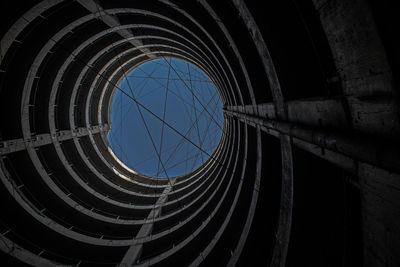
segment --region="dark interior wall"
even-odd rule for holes
[[[305,265],[310,266],[363,266],[362,244],[361,203],[359,188],[349,182],[348,174],[339,168],[317,157],[299,149],[295,148],[293,152],[294,158],[294,194],[293,217],[290,242],[287,258],[287,266]]]
[[[274,238],[277,228],[277,223],[276,219],[279,213],[281,186],[281,161],[280,163],[281,154],[279,142],[277,138],[270,136],[262,132],[263,170],[262,177],[255,215],[252,225],[243,250],[238,262],[238,266],[265,266],[271,261],[273,249],[275,244]]]
[[[269,50],[271,54],[282,89],[283,96],[287,100],[291,100],[307,98],[328,96],[338,92],[330,92],[328,85],[328,80],[334,73],[328,47],[327,46],[326,37],[319,27],[318,16],[313,5],[308,1],[275,1],[268,4],[268,8],[261,8],[257,2],[249,1],[248,7],[254,17]]]

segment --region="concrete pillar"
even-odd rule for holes
[[[143,224],[137,235],[135,239],[139,239],[150,235],[153,229],[153,220],[161,215],[161,209],[163,204],[167,201],[168,195],[170,193],[175,182],[175,179],[170,179],[168,184],[163,191],[162,195],[159,198],[155,204],[155,207],[152,209],[147,218],[148,223]],[[134,265],[139,258],[141,254],[143,248],[143,244],[135,244],[129,247],[119,266],[122,267],[126,267]]]
[[[121,25],[117,17],[109,15],[101,6],[97,1],[93,0],[78,0],[78,2],[90,12],[98,14],[98,18],[100,19],[106,24],[111,27],[111,28],[116,27]],[[143,46],[143,42],[141,40],[135,39],[131,39],[134,37],[131,31],[127,29],[122,29],[117,32],[125,39],[127,39],[131,38],[130,43],[135,47],[139,47],[139,50],[140,50],[150,58],[154,59],[156,58],[154,54],[152,54],[150,50],[146,48],[140,48],[141,47]]]
[[[109,126],[106,124],[102,125],[87,127],[82,127],[71,130],[65,130],[59,131],[53,135],[49,133],[35,135],[28,139],[23,139],[23,138],[8,140],[0,142],[0,155],[4,155],[15,152],[19,151],[24,150],[28,147],[38,147],[50,144],[53,142],[59,142],[69,140],[75,137],[81,137],[102,132],[106,132],[109,130]]]

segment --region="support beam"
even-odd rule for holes
[[[152,209],[147,218],[148,223],[144,223],[138,233],[135,239],[143,238],[150,235],[153,229],[153,220],[161,215],[162,204],[166,202],[169,194],[170,193],[175,182],[175,179],[170,179],[168,184],[165,188],[162,194],[159,198],[155,204],[155,208]],[[143,244],[142,243],[138,244],[135,244],[129,247],[119,266],[122,267],[129,267],[134,265],[139,258],[143,248]]]
[[[58,142],[68,140],[74,137],[79,137],[86,136],[90,134],[94,134],[108,131],[110,128],[108,124],[103,125],[91,126],[87,128],[83,127],[77,128],[73,130],[65,130],[59,131],[55,134],[52,135],[49,133],[35,135],[28,139],[19,138],[0,142],[0,155],[4,155],[19,151],[24,150],[28,147],[38,147],[46,145],[58,141]]]
[[[286,121],[307,125],[322,126],[327,128],[348,129],[350,126],[351,119],[348,115],[346,109],[346,103],[343,97],[332,97],[330,98],[317,98],[288,101],[285,104],[287,111],[287,116]],[[264,118],[273,119],[277,118],[275,111],[275,104],[271,102],[267,103],[263,103],[255,105],[233,106],[227,106],[225,110],[237,112]]]
[[[98,18],[104,22],[107,25],[112,28],[116,27],[121,26],[121,25],[117,17],[109,15],[101,6],[97,1],[93,0],[78,0],[79,3],[89,11],[94,14],[98,14]],[[131,31],[127,29],[122,29],[117,32],[125,39],[127,39],[131,38],[130,42],[134,47],[138,47],[140,51],[141,51],[145,54],[151,59],[155,59],[156,57],[149,49],[145,48],[139,48],[143,46],[143,45],[142,41],[132,38],[134,37]]]
[[[330,150],[357,160],[362,162],[369,163],[375,166],[386,168],[392,170],[400,171],[400,151],[395,145],[382,142],[378,143],[378,141],[367,137],[354,136],[337,132],[329,131],[320,128],[307,126],[289,122],[285,122],[263,118],[242,113],[229,111],[225,109],[224,113],[229,116],[236,117],[240,120],[251,125],[259,125],[263,131],[269,133],[268,130],[282,134],[319,146],[320,148]]]

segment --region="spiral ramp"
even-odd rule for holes
[[[400,162],[398,136],[400,131],[397,94],[398,50],[391,36],[395,30],[395,8],[377,1],[271,1],[262,6],[254,1],[231,0],[217,1],[168,1],[45,0],[19,3],[4,2],[1,11],[0,115],[1,119],[0,173],[1,183],[0,253],[3,266],[226,266],[398,266],[400,241],[399,214]],[[165,179],[144,176],[128,168],[114,155],[107,141],[107,133],[111,130],[110,112],[113,95],[127,72],[145,62],[171,57],[185,60],[203,70],[215,83],[223,102],[224,121],[222,138],[216,150],[202,166],[187,175]]]

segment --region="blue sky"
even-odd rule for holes
[[[204,72],[195,66],[182,60],[169,58],[162,58],[147,62],[137,67],[128,74],[119,85],[112,102],[111,115],[112,128],[108,135],[108,141],[113,151],[127,166],[136,171],[149,176],[162,178],[179,176],[187,173],[199,167],[214,151],[220,140],[223,124],[222,104],[220,96],[214,84]]]

